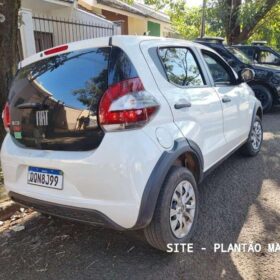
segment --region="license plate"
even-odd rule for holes
[[[52,188],[61,190],[63,187],[63,172],[60,170],[44,168],[36,167],[30,167],[32,166],[28,167],[27,182],[29,184],[35,185]]]

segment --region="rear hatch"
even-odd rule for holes
[[[28,65],[18,71],[10,91],[9,100],[11,118],[10,129],[11,135],[16,143],[24,147],[36,149],[74,151],[82,151],[91,150],[97,148],[101,142],[104,135],[103,131],[99,125],[98,118],[98,104],[103,94],[108,87],[108,67],[111,47],[105,47],[68,52],[47,58]]]

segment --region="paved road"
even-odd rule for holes
[[[193,240],[196,249],[194,253],[167,254],[155,250],[147,245],[140,232],[118,232],[105,229],[98,229],[85,225],[68,222],[58,219],[50,219],[41,216],[35,217],[25,224],[26,229],[19,232],[5,232],[0,235],[0,279],[179,279],[279,279],[280,267],[280,253],[268,253],[265,247],[267,243],[280,242],[280,107],[264,117],[265,138],[262,152],[257,158],[242,158],[239,154],[234,155],[212,173],[200,187],[201,195],[201,202],[199,222],[195,236]],[[214,253],[212,248],[215,242],[223,243],[225,248],[231,243],[240,243],[257,242],[262,244],[264,248],[261,253]],[[207,251],[200,251],[200,247],[206,247]]]

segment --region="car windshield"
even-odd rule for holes
[[[236,48],[232,47],[227,47],[228,50],[236,57],[242,62],[246,64],[252,64],[253,62],[246,54]]]

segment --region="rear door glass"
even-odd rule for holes
[[[41,149],[64,150],[88,150],[96,148],[100,143],[103,137],[103,132],[99,126],[97,117],[98,111],[98,105],[101,98],[108,86],[108,66],[111,47],[105,47],[71,52],[59,55],[39,61],[25,67],[19,71],[10,91],[9,100],[11,111],[11,133],[17,142],[27,147]]]
[[[216,86],[221,85],[230,85],[232,81],[233,78],[231,74],[230,75],[230,70],[228,66],[227,66],[214,54],[203,52],[203,56],[211,74],[214,82]]]
[[[161,60],[167,76],[168,80],[172,83],[179,86],[196,87],[205,85],[199,66],[191,51],[187,48],[179,47],[168,47],[166,48],[160,48],[158,52],[159,56]]]

